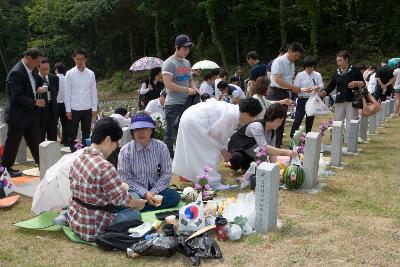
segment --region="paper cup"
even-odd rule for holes
[[[155,202],[155,203],[157,207],[161,205],[162,203],[163,196],[161,195],[156,195],[154,196]]]

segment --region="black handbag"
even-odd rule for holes
[[[361,90],[355,90],[354,95],[352,102],[352,107],[358,109],[363,109],[363,97],[361,93]]]

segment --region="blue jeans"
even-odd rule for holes
[[[158,194],[163,196],[163,197],[161,205],[157,207],[147,204],[146,203],[145,208],[141,211],[147,211],[158,210],[176,207],[179,203],[181,198],[179,193],[174,190],[167,188]],[[129,191],[130,194],[135,198],[140,199],[142,198],[137,192]]]
[[[178,126],[175,126],[175,122],[178,116],[184,105],[165,105],[165,124],[166,126],[164,138],[164,142],[167,146],[170,153],[170,157],[173,158],[174,156],[174,152],[173,148],[177,134],[178,128]]]
[[[118,223],[127,221],[140,220],[141,220],[141,215],[139,211],[137,210],[131,210],[133,209],[122,207],[116,214],[113,222],[112,225]]]
[[[312,129],[313,124],[315,116],[307,116],[306,113],[305,109],[306,103],[308,100],[308,98],[298,98],[297,100],[295,116],[293,124],[291,130],[290,137],[294,137],[293,136],[296,130],[298,130],[300,126],[305,115],[306,115],[306,123],[305,121],[306,129],[306,133],[310,132]]]

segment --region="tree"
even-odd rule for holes
[[[217,47],[220,53],[221,59],[225,70],[228,70],[228,65],[224,48],[219,38],[219,34],[217,30],[217,26],[215,14],[215,10],[218,8],[215,0],[207,0],[206,5],[206,11],[212,35],[212,38],[214,43]]]

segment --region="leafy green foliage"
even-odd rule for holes
[[[212,60],[225,67],[245,64],[245,56],[248,51],[255,50],[260,54],[262,61],[268,61],[276,56],[278,48],[283,43],[302,42],[306,49],[306,53],[321,56],[327,55],[331,56],[340,49],[347,49],[356,57],[367,57],[371,60],[385,56],[397,56],[400,37],[396,19],[400,14],[400,2],[387,0],[379,2],[368,0],[327,0],[323,1],[315,0],[212,0],[186,1],[136,0],[0,0],[0,82],[4,85],[5,76],[9,69],[19,59],[26,48],[35,46],[41,48],[52,63],[61,61],[71,68],[74,63],[70,56],[76,47],[85,47],[90,52],[88,66],[95,71],[97,77],[111,78],[114,72],[118,70],[125,72],[136,59],[145,56],[156,56],[165,59],[173,53],[175,36],[182,33],[188,34],[196,44],[188,59],[192,62],[204,59]],[[117,91],[123,91],[122,86],[117,86]]]

